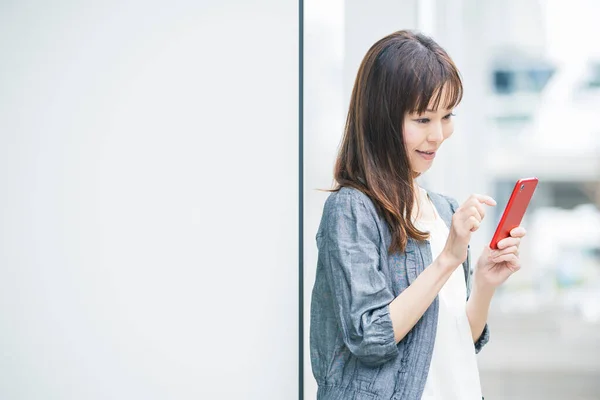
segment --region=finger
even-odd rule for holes
[[[520,226],[511,230],[510,233],[511,237],[516,238],[521,238],[525,236],[526,234],[526,229]]]
[[[467,210],[468,215],[470,216],[472,215],[477,217],[480,222],[485,216],[485,210],[483,205],[477,201],[476,201],[472,203],[472,204]]]
[[[511,253],[512,254],[507,254],[492,258],[492,262],[497,263],[506,262],[512,264],[518,264],[519,260],[517,256],[516,255]]]
[[[479,229],[480,225],[480,221],[474,216],[471,216],[466,220],[468,229],[472,232],[474,232]]]
[[[519,261],[515,262],[517,263],[510,263],[510,262],[506,265],[508,269],[509,269],[514,273],[520,270],[521,269],[521,265]]]
[[[518,246],[513,246],[500,250],[495,250],[491,252],[490,257],[494,259],[508,254],[513,254],[518,256],[519,250]]]
[[[521,238],[519,237],[508,237],[498,242],[498,249],[504,249],[513,246],[517,246],[517,248],[520,244]]]
[[[497,204],[495,200],[491,197],[486,195],[476,194],[474,194],[470,197],[475,199],[480,203],[485,204],[489,206],[494,206]]]

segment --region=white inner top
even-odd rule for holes
[[[471,331],[466,312],[466,286],[464,272],[461,264],[452,274],[439,293],[439,312],[437,330],[431,363],[422,399],[427,400],[481,400],[482,396],[479,374]],[[421,208],[430,206],[433,211],[433,219],[418,219],[415,223],[419,229],[430,233],[430,242],[433,260],[438,257],[446,242],[449,232],[448,228],[429,199],[425,191],[421,189],[421,198],[428,201],[421,203]],[[424,213],[431,215],[431,211]]]

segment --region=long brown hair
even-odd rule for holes
[[[410,31],[399,31],[389,35],[375,43],[369,50],[362,61],[354,84],[343,138],[335,166],[334,176],[337,183],[334,192],[343,187],[354,187],[369,196],[385,219],[391,231],[392,240],[389,252],[404,251],[409,237],[419,240],[426,240],[429,236],[415,227],[411,220],[415,199],[414,180],[403,138],[403,122],[406,114],[415,112],[420,114],[431,108],[436,110],[442,101],[445,108],[452,109],[461,101],[463,89],[459,72],[447,53],[429,37]],[[442,87],[446,95],[442,100]]]

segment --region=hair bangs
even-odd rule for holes
[[[461,79],[458,70],[452,61],[443,57],[441,59],[436,59],[435,55],[431,54],[432,58],[426,57],[420,61],[419,65],[415,65],[413,69],[415,79],[417,84],[412,86],[411,92],[408,97],[409,99],[409,105],[408,110],[414,113],[422,114],[428,111],[436,111],[441,107],[449,110],[454,108],[462,101],[463,88]]]

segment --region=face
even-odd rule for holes
[[[403,123],[404,142],[408,155],[411,168],[416,174],[421,174],[428,170],[431,166],[435,157],[443,142],[452,135],[454,129],[452,117],[453,117],[452,110],[440,107],[436,110],[428,110],[423,114],[420,115],[415,113],[406,114]]]

